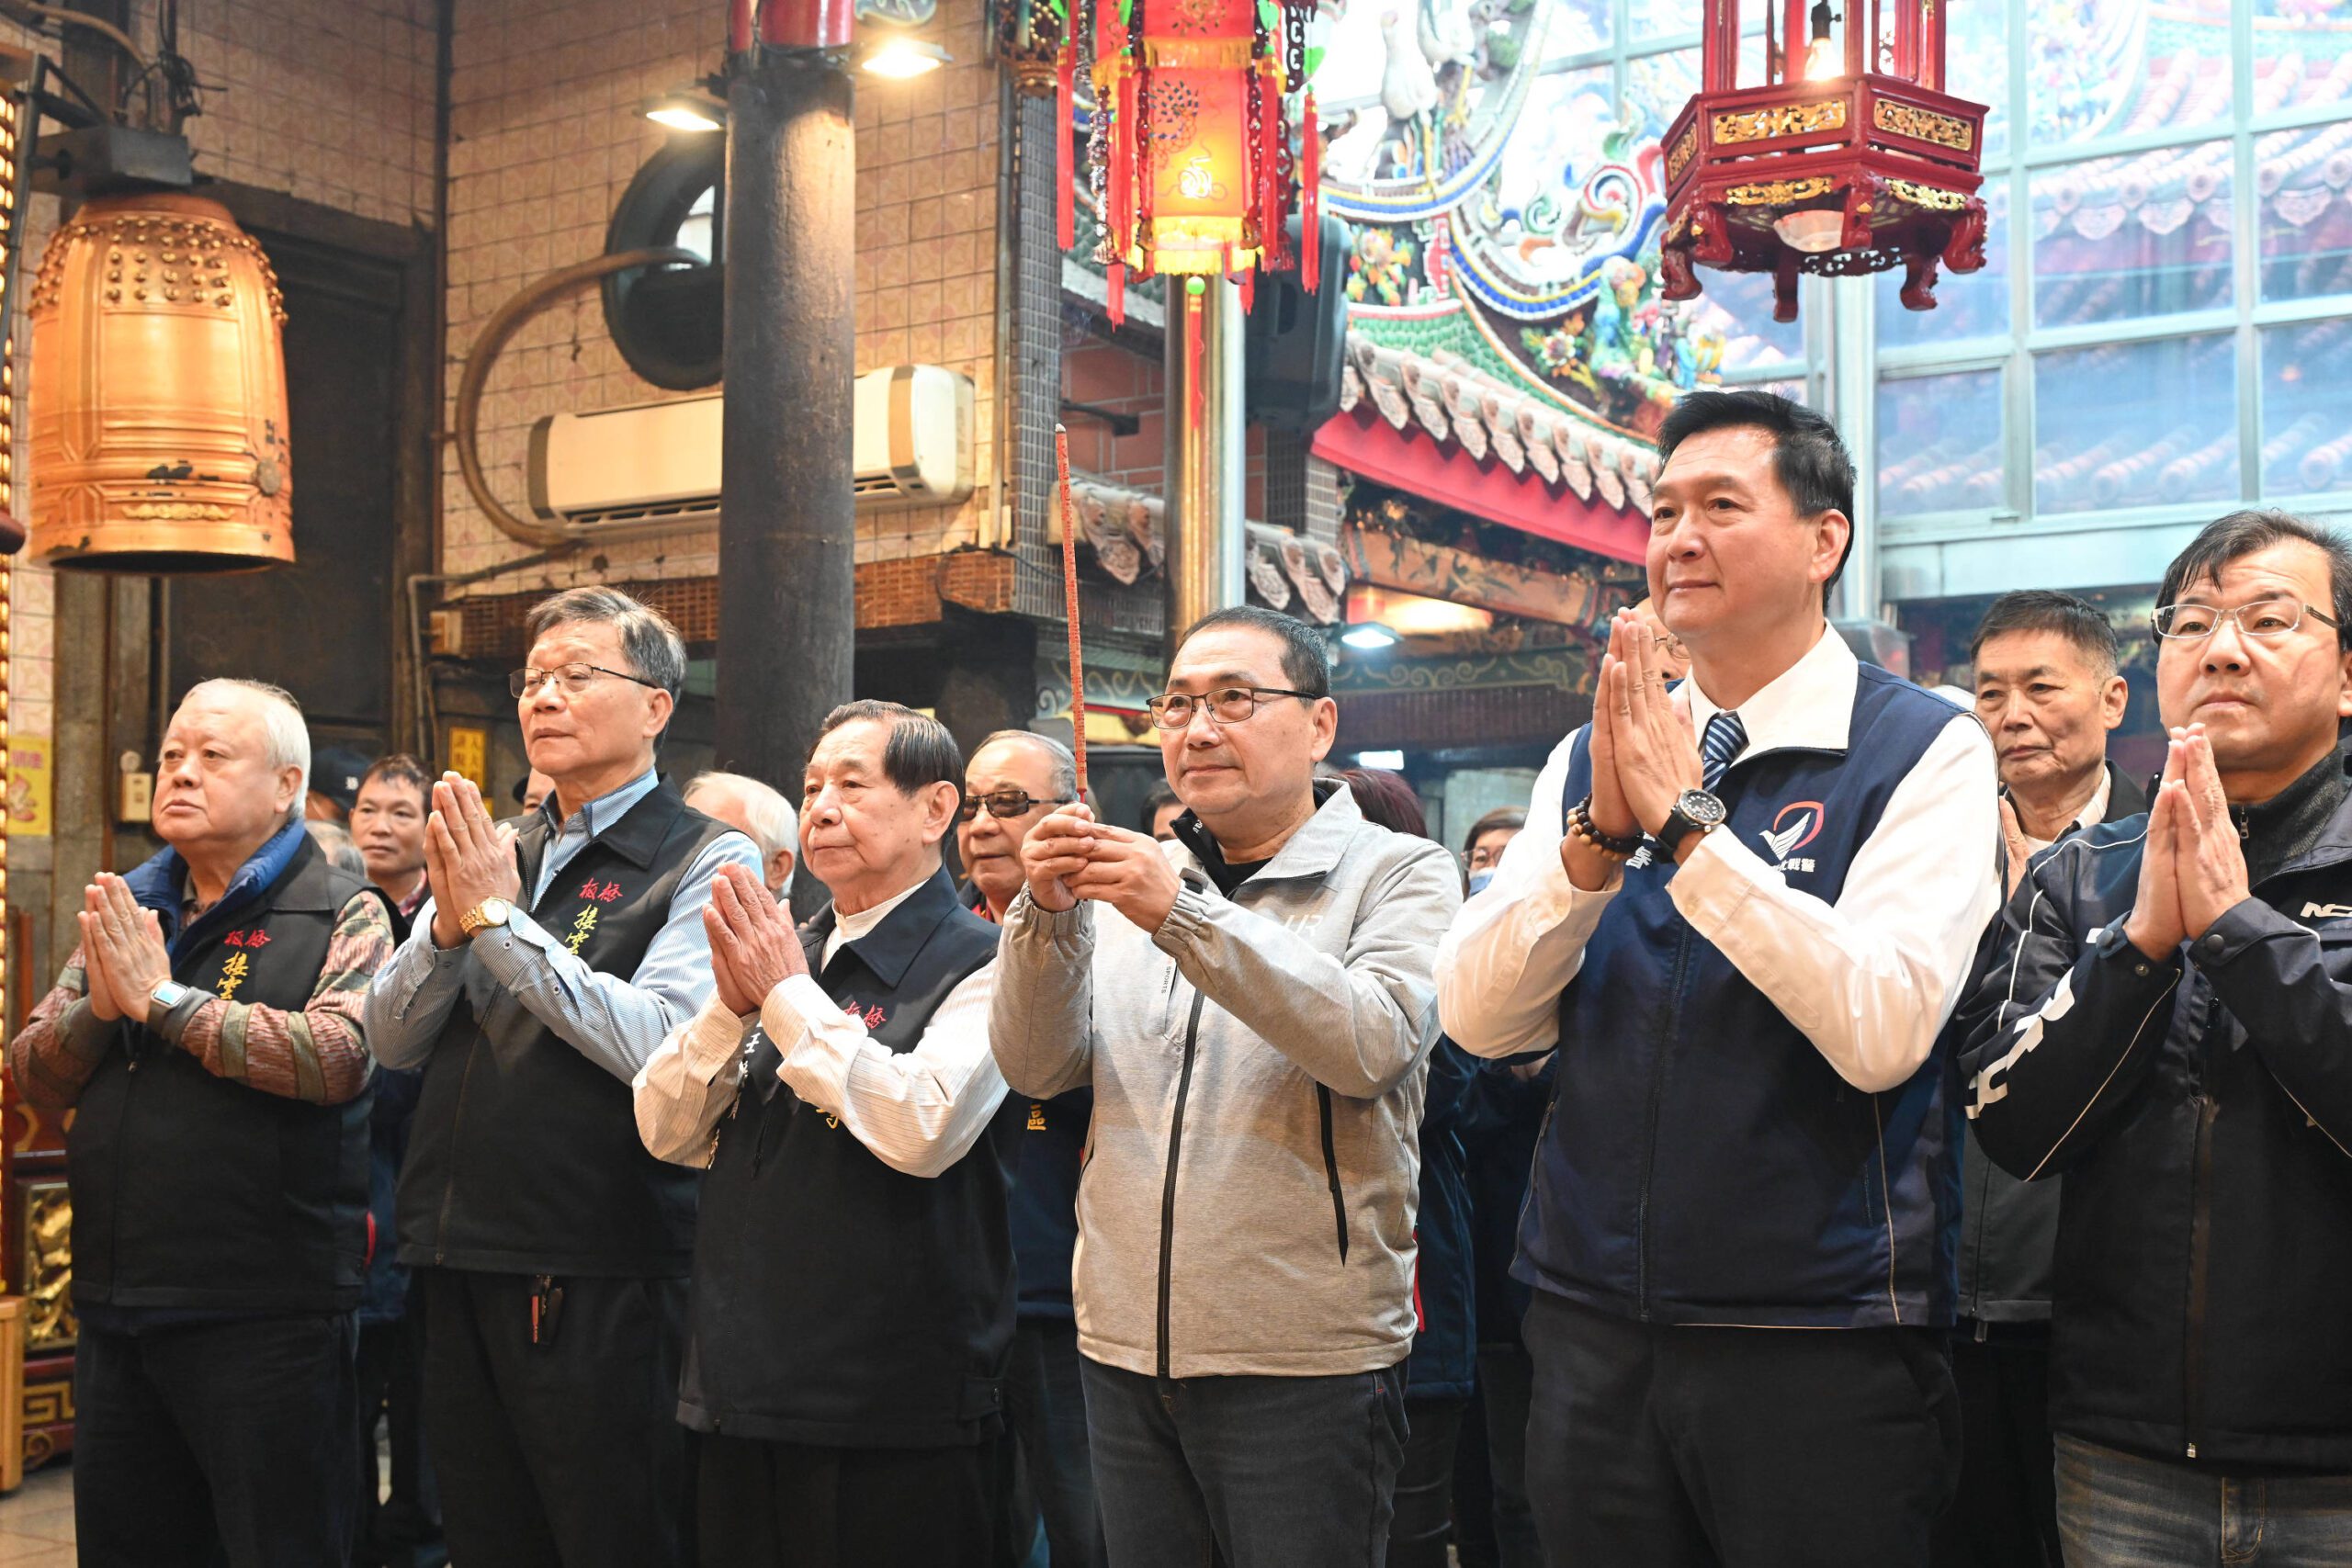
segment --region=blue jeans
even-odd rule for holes
[[[1227,1568],[1383,1568],[1406,1431],[1401,1366],[1363,1374],[1320,1377],[1236,1376],[1160,1381],[1084,1359],[1082,1369],[1096,1487],[1113,1568],[1205,1568],[1213,1545]]]
[[[2060,1433],[2055,1438],[2058,1517],[2067,1568],[2141,1568],[2147,1564],[2241,1568],[2335,1568],[2352,1561],[2352,1475],[2233,1479],[2188,1464],[2119,1451]]]

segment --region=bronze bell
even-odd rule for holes
[[[45,252],[30,300],[31,551],[35,558],[61,568],[149,574],[248,570],[293,561],[282,295],[266,254],[217,201],[176,191],[93,198],[54,234]]]

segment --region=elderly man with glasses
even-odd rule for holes
[[[1125,1568],[1203,1563],[1215,1549],[1232,1568],[1363,1568],[1384,1552],[1405,1433],[1400,1368],[1410,1347],[1418,1140],[1428,1053],[1438,1031],[1431,963],[1460,896],[1458,874],[1442,847],[1369,824],[1344,786],[1314,776],[1337,735],[1327,654],[1317,633],[1286,615],[1242,607],[1208,615],[1182,637],[1155,713],[1168,778],[1190,809],[1170,844],[1099,821],[1083,804],[1058,808],[1033,828],[1022,850],[1027,885],[1008,908],[990,1032],[1007,1082],[1035,1101],[1086,1085],[1095,1095],[1091,1154],[1080,1191],[1074,1298],[1092,1461],[1112,1560]]]
[[[521,827],[494,825],[477,787],[453,773],[434,786],[424,849],[431,899],[370,991],[366,1017],[380,1062],[425,1071],[399,1190],[399,1256],[420,1272],[425,1316],[425,1422],[452,1558],[462,1562],[666,1568],[680,1562],[685,1446],[674,1416],[695,1197],[695,1173],[657,1160],[639,1143],[629,1083],[670,1032],[696,1014],[715,987],[702,917],[720,867],[734,863],[759,879],[761,855],[744,835],[689,807],[654,761],[684,675],[684,645],[662,615],[616,590],[588,587],[557,594],[534,610],[528,666],[511,678],[527,755],[554,790]]]
[[[2279,513],[2238,513],[2207,526],[2165,572],[2154,615],[2157,703],[2171,737],[2161,784],[2147,814],[2086,829],[2037,859],[2007,905],[1998,958],[1968,1011],[1973,1124],[1989,1156],[2022,1179],[2064,1178],[2053,1272],[2051,1396],[2060,1530],[2068,1568],[2202,1561],[2302,1565],[2352,1562],[2352,803],[2339,728],[2352,713],[2352,552],[2338,535]]]
[[[1055,1568],[1088,1568],[1106,1561],[1091,1467],[1072,1294],[1072,1265],[1077,1237],[1076,1195],[1094,1101],[1091,1089],[1081,1086],[1052,1097],[1021,1101],[1010,1211],[1019,1296],[1012,1359],[1007,1382],[1007,1407]],[[1027,838],[1051,810],[1077,800],[1075,755],[1058,741],[1026,730],[1001,730],[984,738],[967,766],[956,844],[967,878],[965,902],[983,918],[999,924],[1026,881],[1020,853]]]

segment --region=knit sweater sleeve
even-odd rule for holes
[[[190,1011],[177,1011],[159,1023],[158,1031],[200,1062],[208,1071],[262,1091],[315,1103],[341,1104],[356,1098],[366,1089],[373,1066],[365,1038],[363,1011],[370,978],[390,957],[394,946],[390,920],[379,897],[367,891],[354,896],[340,912],[317,983],[307,1004],[298,1010],[210,998]]]

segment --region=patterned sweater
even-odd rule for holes
[[[366,1089],[372,1066],[364,1035],[363,1010],[369,980],[394,951],[392,926],[380,899],[371,892],[356,895],[340,910],[319,980],[307,1005],[298,1012],[211,997],[194,1008],[178,1007],[154,1023],[156,1033],[197,1058],[209,1073],[265,1092],[322,1104],[345,1103]],[[88,999],[84,954],[78,944],[53,989],[45,997],[6,1050],[6,1066],[29,1102],[47,1111],[72,1108],[115,1040],[115,1023],[99,1019]]]

